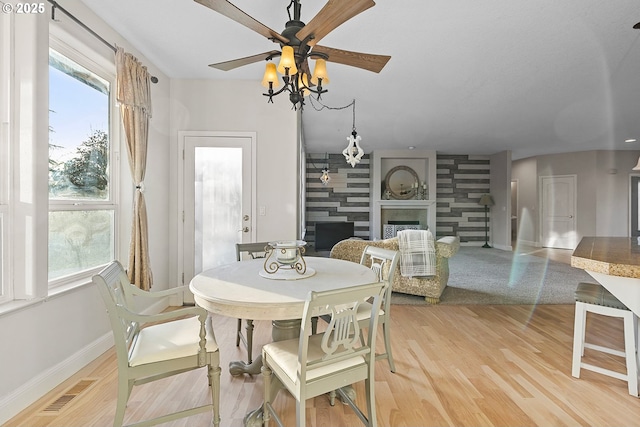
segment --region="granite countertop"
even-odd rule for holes
[[[636,237],[584,237],[574,251],[571,258],[571,265],[574,267],[615,276],[640,278],[640,246]]]

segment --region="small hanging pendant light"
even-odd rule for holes
[[[324,167],[322,171],[322,175],[320,178],[322,185],[327,186],[330,180],[329,172],[328,168]]]
[[[355,121],[355,98],[352,103],[353,107],[353,120],[352,131],[351,135],[347,139],[348,143],[347,147],[343,150],[342,154],[344,155],[347,162],[349,164],[353,167],[358,163],[359,163],[364,154],[364,150],[360,146],[361,137],[357,134],[356,130]]]
[[[327,186],[331,178],[330,179],[329,173],[328,156],[329,155],[325,154],[326,165],[325,166],[322,170],[322,174],[320,178],[321,181],[323,186]]]

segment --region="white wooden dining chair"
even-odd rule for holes
[[[363,252],[361,259],[360,264],[370,266],[372,270],[376,272],[378,280],[386,282],[390,285],[386,289],[379,312],[379,325],[382,325],[385,350],[385,352],[376,354],[376,360],[387,359],[391,372],[396,372],[395,364],[392,353],[391,340],[391,302],[392,286],[396,272],[400,256],[398,251],[390,250],[372,246],[366,246]],[[369,317],[371,312],[369,304],[365,303],[360,305],[358,313],[358,318],[361,328],[367,328]],[[361,337],[364,338],[362,334],[361,329]],[[375,344],[371,345],[375,348]]]
[[[212,424],[218,427],[220,422],[219,411],[220,376],[219,353],[210,318],[205,310],[199,307],[190,307],[152,315],[145,315],[136,312],[134,302],[136,298],[155,299],[162,298],[184,291],[184,287],[155,292],[144,291],[130,284],[125,270],[118,261],[114,261],[93,277],[93,281],[97,286],[106,306],[114,337],[118,368],[118,392],[116,412],[113,425],[117,427],[122,426],[126,408],[133,386],[143,384],[196,369],[206,368],[211,397],[211,403],[161,416],[133,424],[130,426],[146,426],[158,424],[204,412],[211,411],[213,416]],[[167,393],[171,390],[161,389],[157,393]],[[149,406],[154,405],[153,401],[148,401]]]
[[[370,315],[370,321],[368,325],[368,338],[366,342],[360,339],[359,323],[357,319],[358,307],[366,300],[371,299],[369,307],[373,314],[378,312],[387,282],[378,282],[335,290],[309,293],[305,304],[299,338],[269,343],[262,348],[263,361],[264,399],[263,413],[264,427],[268,426],[272,416],[279,426],[283,425],[272,404],[272,375],[292,394],[296,401],[296,426],[301,427],[305,426],[305,400],[336,390],[343,401],[351,406],[357,415],[366,426],[375,427],[377,423],[375,404],[375,350],[365,343],[375,342],[378,316]],[[365,380],[367,415],[358,407],[348,393],[344,392],[341,388]],[[311,318],[324,313],[330,313],[330,320],[326,330],[322,333],[312,334]]]
[[[242,331],[242,323],[243,319],[237,319],[236,346],[238,347],[241,341],[247,350],[247,363],[251,365],[253,358],[252,359],[253,344],[253,336],[254,324],[252,319],[244,319],[246,324],[245,333],[244,335]],[[247,255],[248,259],[264,258],[266,254],[265,248],[269,242],[258,242],[254,243],[236,243],[236,255],[237,261],[243,261],[243,254]]]

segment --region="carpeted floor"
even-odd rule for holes
[[[574,268],[566,264],[531,255],[515,253],[492,248],[464,247],[449,260],[450,270],[449,282],[442,295],[440,304],[462,305],[467,304],[574,304],[574,289],[580,281],[595,281],[583,270]],[[392,304],[425,304],[424,298],[415,296],[393,293]]]

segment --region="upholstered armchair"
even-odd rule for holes
[[[447,236],[439,239],[435,242],[437,265],[437,272],[435,276],[419,277],[403,277],[398,270],[392,284],[392,291],[414,295],[423,296],[428,303],[435,304],[440,303],[440,298],[448,282],[449,274],[449,268],[448,259],[457,253],[460,244],[459,237]],[[388,239],[372,241],[357,239],[349,239],[338,242],[331,250],[330,257],[359,263],[364,249],[368,245],[394,250],[399,250],[397,237]]]

